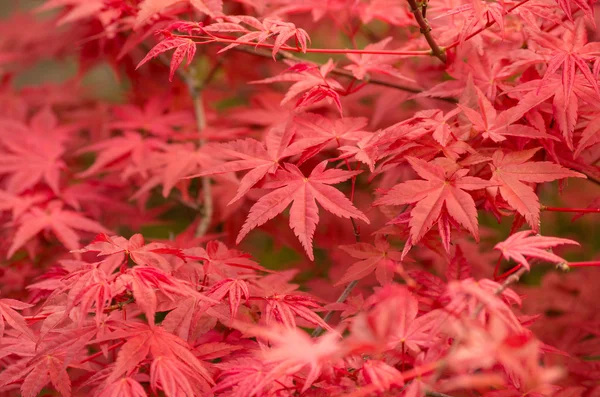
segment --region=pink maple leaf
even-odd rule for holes
[[[195,119],[193,115],[190,111],[169,109],[169,100],[158,96],[154,96],[141,107],[129,104],[121,105],[114,107],[112,111],[116,119],[108,125],[112,128],[126,131],[141,130],[146,131],[157,136],[167,138],[173,135],[175,128],[195,125]]]
[[[252,82],[254,84],[263,84],[279,82],[294,82],[294,84],[290,87],[281,103],[283,105],[290,101],[295,97],[305,92],[304,96],[300,98],[296,106],[312,104],[328,97],[332,98],[341,114],[341,107],[337,91],[343,92],[344,89],[339,82],[326,76],[336,67],[331,59],[328,62],[319,67],[308,64],[296,64],[282,74],[274,77]]]
[[[69,250],[75,250],[79,248],[79,244],[80,236],[75,230],[94,233],[109,233],[109,231],[97,222],[87,218],[77,212],[63,209],[61,202],[52,202],[44,209],[37,207],[32,208],[18,220],[18,227],[7,255],[10,257],[20,248],[32,238],[46,230],[51,230],[62,244]]]
[[[502,255],[507,259],[513,259],[530,270],[530,265],[527,260],[527,257],[540,259],[558,264],[567,263],[564,259],[552,253],[549,249],[559,245],[570,244],[580,246],[577,242],[569,239],[536,235],[532,236],[534,230],[525,230],[512,235],[502,242],[497,244],[494,248],[502,252]]]
[[[481,178],[467,176],[469,169],[445,169],[441,166],[417,158],[407,157],[407,159],[417,174],[425,180],[408,181],[397,185],[375,202],[375,205],[399,205],[417,203],[411,211],[410,228],[410,244],[416,244],[434,224],[442,214],[444,208],[450,217],[465,227],[478,241],[479,237],[476,206],[473,198],[465,191],[483,189],[493,184]]]
[[[344,171],[335,169],[325,170],[328,161],[324,161],[315,167],[309,176],[305,177],[297,167],[291,164],[285,164],[285,169],[279,171],[275,176],[275,180],[265,185],[266,188],[273,188],[277,189],[262,197],[254,204],[237,238],[238,243],[253,229],[263,224],[285,210],[288,205],[292,202],[289,224],[303,246],[309,258],[314,261],[314,256],[312,252],[312,239],[319,220],[317,204],[318,201],[326,210],[339,217],[360,219],[369,224],[368,218],[360,211],[338,190],[328,185],[340,183],[360,173],[356,171]]]
[[[360,280],[375,271],[377,279],[382,286],[391,282],[395,273],[403,273],[401,266],[402,254],[394,249],[390,249],[390,243],[381,235],[377,235],[375,239],[375,244],[359,243],[339,247],[353,257],[361,260],[351,265],[344,275],[335,285],[339,285],[354,280]]]
[[[569,170],[557,164],[548,161],[538,162],[528,161],[540,148],[506,153],[499,149],[493,154],[491,166],[493,174],[491,180],[496,186],[487,188],[495,196],[499,192],[509,205],[519,213],[524,216],[530,226],[537,232],[539,225],[539,217],[540,209],[539,200],[533,189],[525,183],[542,183],[570,177],[585,178],[583,174]]]

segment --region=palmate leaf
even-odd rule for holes
[[[263,187],[277,189],[262,197],[254,204],[237,238],[237,244],[253,229],[265,223],[282,212],[292,203],[289,224],[301,243],[310,259],[314,260],[312,241],[319,219],[317,201],[324,209],[339,217],[360,219],[369,224],[368,218],[360,211],[338,190],[330,186],[347,180],[360,173],[360,171],[345,171],[334,169],[325,170],[328,161],[323,161],[315,167],[309,176],[305,177],[295,165],[285,164],[284,169],[277,172],[273,181],[268,183]]]
[[[585,178],[583,174],[569,170],[557,164],[547,161],[538,162],[528,161],[540,148],[506,153],[499,149],[493,154],[491,166],[493,173],[491,180],[496,186],[488,188],[495,195],[499,192],[506,202],[525,218],[534,231],[538,231],[540,219],[540,207],[539,200],[532,187],[525,183],[542,183],[570,177]]]
[[[138,27],[144,23],[150,18],[158,13],[162,13],[169,8],[177,4],[183,4],[187,3],[190,4],[199,11],[211,16],[215,16],[222,15],[222,9],[223,5],[222,0],[143,0],[139,6],[139,11],[135,22],[135,26]]]
[[[441,166],[413,157],[406,157],[412,167],[423,180],[412,180],[396,185],[387,193],[379,199],[375,201],[374,205],[399,205],[416,203],[410,213],[411,217],[409,224],[410,228],[410,244],[414,245],[429,231],[442,215],[442,210],[446,210],[449,216],[470,232],[478,240],[479,238],[477,212],[474,200],[466,191],[484,189],[494,184],[481,178],[467,176],[468,169],[445,170]]]
[[[46,209],[35,207],[31,208],[18,222],[18,228],[7,255],[10,257],[30,240],[47,229],[51,230],[62,244],[67,248],[71,250],[75,250],[79,248],[79,243],[80,237],[76,230],[94,233],[109,233],[109,231],[97,222],[87,218],[81,214],[73,211],[63,209],[62,203],[55,202],[49,205]]]
[[[534,230],[526,230],[514,234],[508,238],[503,242],[496,244],[495,249],[501,251],[502,255],[507,259],[513,259],[530,271],[530,265],[526,258],[536,258],[559,264],[565,263],[565,260],[551,252],[550,249],[559,245],[570,244],[580,246],[577,242],[569,239],[536,235],[532,236]]]
[[[149,61],[151,59],[157,57],[161,54],[174,48],[175,50],[171,59],[169,80],[172,81],[176,70],[181,64],[187,55],[187,61],[186,66],[190,65],[196,53],[196,43],[190,39],[178,37],[168,37],[152,48],[148,54],[141,60],[137,66],[137,69]]]
[[[377,235],[375,239],[374,245],[365,243],[358,243],[351,245],[344,245],[339,247],[354,258],[361,259],[349,268],[344,275],[335,285],[340,285],[350,281],[362,279],[375,271],[377,279],[382,286],[391,282],[395,272],[402,273],[401,263],[402,258],[402,254],[394,249],[390,249],[390,244],[383,236]]]

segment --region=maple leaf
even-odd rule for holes
[[[65,141],[68,133],[73,127],[67,127],[59,126],[57,116],[48,108],[44,108],[34,115],[30,121],[29,125],[13,120],[0,120],[0,175],[7,175],[5,182],[6,190],[12,193],[21,193],[43,181],[50,187],[55,194],[59,194],[60,175],[62,170],[66,168],[66,163],[62,160],[65,150]]]
[[[130,377],[124,377],[114,381],[98,392],[97,397],[112,397],[116,396],[123,397],[147,397],[146,392],[143,387],[139,382],[134,379]]]
[[[125,132],[123,136],[119,136],[86,146],[78,151],[78,153],[97,152],[98,154],[93,165],[86,170],[77,175],[83,178],[86,178],[94,174],[104,170],[115,163],[122,163],[122,160],[129,160],[136,165],[142,165],[150,153],[164,146],[164,141],[153,138],[143,138],[141,134],[133,132]]]
[[[582,10],[586,17],[588,17],[590,21],[594,21],[593,2],[586,0],[573,0],[573,4],[574,3]],[[570,21],[573,21],[573,17],[572,4],[570,0],[556,0],[556,2],[564,13],[566,14]]]
[[[181,281],[160,269],[148,266],[137,266],[130,269],[124,274],[118,277],[123,283],[130,286],[137,304],[146,315],[147,320],[150,325],[154,325],[155,320],[155,316],[159,301],[156,292],[160,292],[172,302],[176,301],[174,296],[182,296],[193,297],[204,303],[216,304],[218,302],[196,291]]]
[[[328,97],[333,99],[341,114],[341,105],[337,91],[343,92],[345,90],[340,83],[326,76],[336,67],[331,59],[327,62],[319,67],[309,64],[296,64],[282,74],[278,76],[273,77],[251,82],[253,84],[263,84],[279,82],[295,82],[288,90],[281,103],[282,106],[301,93],[307,91],[299,100],[296,106],[312,104]]]
[[[106,23],[109,18],[110,11],[105,10],[106,4],[104,0],[48,0],[36,10],[41,11],[46,11],[55,8],[67,6],[71,9],[58,20],[57,24],[60,25],[75,22],[92,17],[98,17],[99,20]]]
[[[463,280],[471,277],[471,267],[464,255],[461,247],[457,244],[454,255],[451,259],[445,271],[445,276],[448,281],[453,280]]]
[[[428,111],[428,117],[424,117],[422,127],[423,133],[431,133],[433,138],[444,147],[449,144],[451,139],[455,134],[454,129],[449,121],[460,112],[459,107],[443,115],[443,111],[437,109]]]
[[[360,345],[364,343],[375,346],[385,346],[386,350],[393,346],[413,352],[419,352],[421,348],[428,346],[431,342],[431,336],[428,331],[432,326],[436,313],[427,314],[418,318],[419,302],[415,296],[404,287],[390,282],[378,290],[367,300],[366,305],[370,310],[358,314],[351,326],[351,341]]]
[[[356,79],[363,80],[367,77],[369,72],[383,74],[394,77],[405,82],[416,84],[415,80],[405,76],[396,69],[391,64],[404,57],[398,56],[363,54],[359,55],[355,54],[347,54],[346,56],[355,64],[346,66],[345,65],[344,69],[350,70]],[[392,39],[392,37],[388,37],[378,42],[367,45],[364,49],[369,51],[384,50],[387,45]]]
[[[188,370],[185,364],[178,360],[169,357],[159,356],[153,360],[150,370],[151,388],[156,393],[158,389],[163,390],[166,395],[174,397],[184,395],[188,396],[197,395],[194,391],[189,381],[186,376]]]
[[[334,286],[340,285],[350,281],[362,279],[371,273],[375,270],[377,279],[382,286],[391,282],[395,272],[402,273],[401,266],[402,257],[401,253],[391,249],[388,241],[381,235],[377,235],[375,239],[375,245],[364,243],[358,243],[351,245],[343,245],[339,247],[353,257],[361,260],[353,264],[346,272],[339,281],[334,284]]]
[[[367,383],[376,386],[378,391],[383,392],[389,390],[392,385],[398,386],[402,386],[404,383],[402,375],[397,369],[379,360],[367,360],[362,367],[363,375]]]
[[[4,335],[5,328],[7,323],[14,329],[31,340],[35,339],[33,332],[28,326],[24,318],[15,310],[22,310],[34,306],[12,299],[8,299],[0,299],[0,340]]]
[[[162,195],[166,198],[177,183],[183,179],[191,178],[188,175],[197,173],[199,169],[208,168],[218,163],[214,157],[214,153],[208,145],[204,145],[200,148],[196,148],[191,144],[180,145],[176,144],[171,144],[166,147],[164,152],[154,152],[149,160],[142,166],[136,169],[131,169],[132,172],[143,175],[149,171],[153,175],[145,182],[131,198],[134,199],[141,197],[155,187],[162,184]],[[180,187],[180,190],[185,191],[185,187]]]
[[[557,138],[535,128],[524,125],[514,123],[520,119],[524,113],[520,107],[516,107],[505,111],[498,115],[496,110],[488,99],[484,95],[478,87],[472,87],[476,90],[479,111],[474,110],[466,106],[458,105],[466,115],[473,125],[477,132],[481,133],[485,139],[490,139],[495,142],[500,142],[506,140],[506,136],[513,136],[534,139],[552,139],[557,140]]]
[[[360,171],[345,171],[334,169],[325,170],[328,161],[323,161],[314,168],[309,177],[305,177],[297,167],[291,164],[285,164],[284,169],[277,172],[274,180],[263,187],[277,189],[262,197],[254,204],[236,240],[237,244],[253,229],[263,224],[285,210],[288,205],[292,202],[289,224],[303,246],[309,258],[314,261],[312,249],[312,239],[319,220],[317,204],[318,201],[324,209],[339,217],[360,219],[369,224],[368,218],[360,211],[338,190],[328,185],[340,183],[360,173]]]
[[[185,260],[184,252],[177,248],[172,248],[167,245],[158,243],[153,243],[145,244],[144,237],[140,234],[133,235],[129,240],[120,236],[115,236],[111,237],[104,233],[99,233],[92,242],[83,248],[74,252],[97,252],[97,256],[111,256],[121,254],[127,254],[137,265],[147,265],[165,269],[170,269],[169,262],[164,255],[173,255]]]
[[[171,37],[167,36],[167,37],[151,49],[148,53],[137,65],[136,69],[148,62],[149,60],[159,56],[163,53],[172,49],[175,49],[171,61],[170,68],[169,81],[173,81],[174,74],[183,61],[184,58],[187,57],[186,67],[189,67],[196,53],[196,43],[191,39],[174,36]]]
[[[18,195],[10,193],[6,191],[0,190],[0,211],[11,211],[13,220],[18,218],[33,206],[42,203],[47,200],[47,195],[36,193],[29,195]]]
[[[111,289],[111,281],[104,270],[100,267],[100,263],[96,264],[85,264],[79,269],[70,273],[61,280],[62,286],[54,291],[54,293],[67,293],[67,301],[65,311],[68,314],[72,308],[79,305],[79,326],[84,321],[92,306],[95,306],[95,319],[98,324],[104,321],[103,313],[105,308],[109,306],[113,298],[113,292]]]
[[[158,96],[154,96],[141,107],[129,104],[121,105],[113,107],[112,112],[116,119],[109,123],[110,128],[119,129],[126,131],[137,130],[142,130],[161,137],[170,137],[173,133],[175,128],[185,126],[195,125],[195,119],[192,113],[188,111],[179,111],[169,109],[169,103],[168,99]]]
[[[223,164],[208,168],[198,174],[188,177],[191,178],[250,170],[241,180],[236,194],[229,203],[230,205],[241,198],[253,187],[268,174],[273,174],[279,169],[281,160],[301,152],[308,145],[296,145],[292,148],[290,143],[294,135],[294,130],[287,127],[285,122],[267,131],[264,144],[251,138],[242,139],[210,147],[216,152],[223,155],[227,159],[232,159]]]
[[[223,277],[227,277],[230,272],[229,268],[248,270],[254,270],[271,272],[250,259],[252,255],[233,249],[229,249],[226,245],[219,241],[214,240],[207,243],[205,249],[199,247],[188,249],[184,251],[187,258],[205,261],[204,271],[208,274],[213,272]]]
[[[579,140],[576,151],[574,153],[574,157],[579,157],[584,150],[597,144],[600,143],[600,116],[589,121],[589,122],[585,129],[582,131],[580,140]]]
[[[153,327],[140,323],[123,324],[123,328],[112,332],[95,341],[101,341],[126,338],[126,343],[121,347],[112,372],[107,379],[107,383],[112,383],[124,375],[133,372],[150,353],[154,361],[168,359],[171,364],[170,368],[156,368],[154,370],[182,372],[183,378],[188,382],[196,382],[193,389],[206,389],[214,383],[209,373],[204,366],[193,354],[187,342],[157,326]],[[177,388],[176,384],[163,383],[169,373],[155,373],[151,380],[155,387],[159,387],[164,391],[171,391],[171,387]],[[181,394],[172,394],[173,397]],[[195,392],[189,395],[197,395]]]
[[[242,357],[240,358],[234,358],[224,363],[219,363],[215,365],[220,369],[218,384],[213,388],[212,392],[219,393],[231,389],[231,395],[237,397],[252,396],[264,391],[268,387],[272,387],[272,382],[268,384],[266,380],[270,369],[274,368],[276,364],[266,364],[260,357]]]
[[[534,231],[538,231],[540,218],[540,207],[539,200],[533,188],[523,183],[542,183],[570,177],[585,178],[585,175],[569,170],[557,164],[545,161],[541,162],[528,161],[540,148],[506,153],[501,150],[494,152],[490,166],[493,174],[491,179],[497,186],[487,188],[494,198],[499,193],[508,204],[524,217]]]
[[[565,264],[565,260],[548,250],[559,245],[570,244],[580,246],[577,242],[569,239],[536,235],[532,236],[534,230],[527,230],[515,233],[502,242],[497,244],[494,248],[500,251],[505,259],[513,259],[523,266],[528,270],[531,269],[526,257],[540,259],[558,264]]]
[[[513,110],[523,114],[528,111],[537,107],[548,99],[553,97],[552,105],[552,112],[559,128],[569,148],[573,151],[573,133],[577,124],[578,114],[582,106],[581,101],[582,100],[588,103],[596,103],[597,101],[594,91],[586,85],[583,75],[577,74],[574,79],[573,88],[573,94],[568,99],[565,95],[564,83],[559,76],[553,75],[547,79],[544,85],[540,85],[542,80],[535,80],[524,83],[508,90],[509,95],[514,96],[518,95],[519,103]]]
[[[158,13],[162,12],[173,5],[183,2],[189,3],[198,10],[212,17],[218,16],[222,15],[222,0],[145,0],[139,4],[139,10],[134,26],[139,27],[151,17]]]
[[[239,308],[242,302],[242,299],[247,302],[250,296],[249,288],[245,281],[237,279],[224,279],[214,284],[207,293],[208,296],[216,300],[220,300],[227,296],[229,301],[230,311],[232,319],[235,319]]]
[[[32,238],[47,229],[51,230],[62,244],[69,250],[75,250],[79,248],[78,242],[80,238],[76,230],[95,233],[108,233],[109,231],[97,222],[87,218],[76,212],[63,209],[61,202],[52,202],[44,209],[37,207],[33,207],[19,219],[16,233],[7,254],[9,258],[20,248]]]
[[[331,331],[335,331],[313,311],[322,307],[314,299],[307,296],[297,295],[279,295],[277,294],[264,299],[266,300],[266,306],[263,312],[263,317],[266,324],[271,325],[275,323],[281,324],[287,328],[296,329],[296,324],[295,317],[297,316],[309,322],[310,323]]]
[[[236,43],[232,43],[218,52],[221,53],[242,44],[254,41],[258,44],[262,43],[269,38],[275,37],[272,53],[274,59],[279,50],[289,39],[294,38],[296,45],[302,52],[306,52],[307,44],[310,40],[308,33],[304,29],[298,28],[292,23],[270,18],[265,18],[262,22],[252,16],[244,15],[238,16],[227,16],[224,20],[228,22],[207,25],[204,29],[207,32],[243,32],[246,33],[236,39]],[[249,31],[238,24],[243,23],[257,30],[258,31]]]
[[[333,120],[317,114],[311,113],[303,113],[293,118],[293,125],[295,129],[295,141],[290,145],[289,150],[294,153],[301,149],[305,151],[297,163],[300,164],[315,155],[331,143],[336,143],[339,148],[342,143],[355,143],[366,137],[371,136],[371,133],[362,130],[368,123],[367,118],[357,118],[347,117]]]
[[[540,85],[543,85],[562,65],[562,81],[565,97],[569,102],[575,81],[576,68],[578,69],[593,88],[597,96],[600,97],[600,90],[596,78],[590,70],[588,62],[600,56],[600,43],[587,43],[587,37],[584,23],[582,19],[578,19],[573,30],[567,28],[564,34],[562,40],[550,34],[544,32],[540,32],[533,36],[533,40],[540,44],[545,50],[551,54],[551,58],[548,62],[548,67]]]
[[[28,366],[31,372],[25,377],[21,387],[21,391],[24,397],[36,397],[45,385],[49,382],[54,386],[61,396],[67,397],[71,396],[71,382],[64,363],[64,359],[49,354],[32,363],[29,363]]]
[[[374,205],[397,205],[417,203],[411,211],[410,228],[410,243],[414,245],[418,242],[440,217],[444,208],[448,215],[464,227],[479,241],[479,237],[476,206],[473,198],[464,190],[474,190],[483,189],[493,184],[478,177],[467,176],[469,169],[445,169],[439,165],[416,158],[408,156],[406,158],[417,174],[425,180],[415,180],[404,182],[395,186],[383,196],[375,201]]]

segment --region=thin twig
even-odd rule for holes
[[[428,56],[435,55],[431,51],[421,50],[407,51],[397,50],[378,50],[356,49],[341,49],[319,48],[304,48],[294,47],[286,45],[282,45],[277,49],[291,52],[302,53],[337,54],[380,55],[407,56]],[[240,41],[239,38],[222,36],[211,35],[207,37],[188,35],[175,35],[176,37],[194,40],[200,39],[204,41],[194,41],[198,44],[224,44],[228,45],[233,44],[237,45],[250,46],[257,48],[275,49],[275,45],[261,42]]]
[[[439,46],[433,37],[431,33],[431,28],[428,21],[424,16],[421,9],[416,0],[408,0],[409,5],[412,12],[420,28],[421,32],[425,38],[431,49],[431,53],[439,59],[445,64],[447,59],[444,49]]]
[[[514,273],[507,277],[503,282],[494,292],[494,296],[500,296],[510,285],[518,282],[523,275],[527,272],[527,268],[522,267]],[[478,306],[475,309],[471,317],[476,319],[485,306],[485,302],[480,302]]]
[[[201,209],[201,219],[197,227],[195,234],[196,237],[201,237],[206,233],[212,220],[213,208],[213,204],[211,179],[206,176],[201,178],[203,201]],[[190,94],[192,97],[197,128],[200,135],[206,127],[206,120],[203,101],[200,88],[196,86],[196,87],[190,89]],[[201,137],[199,140],[199,147],[202,147],[206,142],[205,138]]]

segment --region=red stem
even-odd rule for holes
[[[542,210],[555,212],[576,213],[600,213],[600,208],[572,208],[552,207],[542,206]]]
[[[382,55],[395,55],[418,56],[431,56],[431,51],[427,50],[415,51],[383,50],[347,49],[308,48],[304,52],[303,50],[293,47],[285,45],[278,48],[281,50],[299,53],[299,52],[331,54],[359,54]],[[274,48],[273,44],[242,41],[238,41],[234,38],[229,38],[213,36],[202,42],[195,42],[198,44],[217,43],[245,45],[263,48]],[[199,39],[204,39],[203,37],[187,35],[177,35],[177,37],[186,38],[194,40]]]
[[[79,363],[82,364],[95,359],[103,354],[103,351],[100,351],[88,357]],[[125,341],[121,341],[109,347],[108,350],[109,351],[113,350],[125,344],[126,343]]]
[[[496,278],[499,280],[506,278],[512,274],[516,273],[517,271],[523,267],[521,264],[519,264]]]
[[[570,267],[589,267],[600,266],[600,261],[589,261],[587,262],[569,262],[566,264]]]

